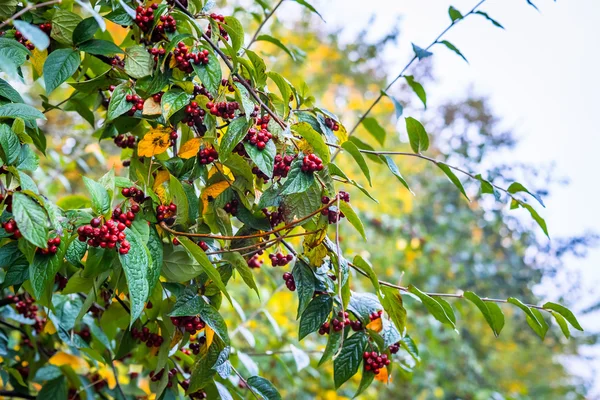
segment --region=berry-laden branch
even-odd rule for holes
[[[7,25],[18,18],[22,15],[32,10],[55,4],[59,4],[63,0],[51,0],[46,2],[35,4],[31,4],[25,7],[1,23],[0,24],[0,29],[4,28]]]
[[[242,250],[247,250],[256,248],[265,249],[277,243],[286,238],[300,237],[318,233],[320,231],[307,231],[299,233],[292,234],[288,234],[264,241],[255,244],[237,248],[224,249],[216,251],[210,252],[206,252],[206,255],[212,255],[221,254],[225,253],[238,252]]]
[[[415,54],[396,77],[385,87],[371,104],[367,110],[358,120],[348,134],[348,138],[352,136],[363,121],[370,113],[373,109],[381,100],[385,96],[384,92],[387,92],[398,80],[402,78],[407,70],[418,58],[416,54]],[[427,51],[436,44],[440,42],[438,41],[453,27],[470,15],[474,14],[475,12],[486,0],[480,0],[472,9],[461,18],[457,19],[453,19],[451,23],[424,49]],[[339,149],[331,156],[332,162],[340,151]]]

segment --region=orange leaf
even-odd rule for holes
[[[48,361],[48,363],[57,366],[67,365],[74,369],[78,374],[85,374],[89,371],[89,367],[87,363],[83,358],[79,357],[60,351],[52,356]]]
[[[201,197],[203,204],[203,213],[207,212],[209,204],[208,199],[210,197],[214,199],[229,187],[229,183],[226,181],[220,181],[204,189],[201,195]]]
[[[155,102],[153,98],[149,96],[149,98],[145,100],[143,109],[142,114],[145,115],[159,115],[163,112],[162,111],[160,103]]]
[[[178,156],[183,159],[188,159],[196,156],[200,148],[201,142],[201,138],[194,138],[189,140],[182,145],[179,151]]]
[[[384,367],[380,369],[378,374],[375,376],[375,380],[385,383],[389,383],[389,380],[387,368],[385,365]]]
[[[376,332],[381,332],[382,328],[382,322],[381,318],[378,318],[372,321],[366,326],[367,328]]]
[[[151,129],[138,144],[138,156],[150,157],[165,152],[171,144],[170,135],[171,129],[167,127]]]

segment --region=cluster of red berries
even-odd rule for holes
[[[396,354],[400,349],[400,343],[398,342],[399,343],[395,343],[389,346],[390,353],[392,354]]]
[[[140,203],[144,201],[146,197],[143,191],[133,186],[129,188],[124,188],[121,190],[121,194],[126,198],[131,198],[137,202]],[[139,212],[132,209],[133,212],[135,213]]]
[[[52,238],[47,240],[47,248],[41,249],[39,249],[39,253],[43,255],[49,255],[49,254],[53,255],[57,253],[58,251],[58,246],[60,246],[61,240],[61,238],[57,236],[58,237]]]
[[[154,10],[158,9],[158,5],[159,4],[155,3],[146,8],[140,5],[136,9],[135,23],[139,27],[142,32],[146,32],[150,31],[153,25],[155,17],[154,16]]]
[[[278,176],[283,178],[287,177],[291,167],[292,162],[296,157],[296,155],[293,156],[291,155],[280,156],[279,154],[275,156],[274,163],[273,178]]]
[[[152,48],[148,50],[152,56],[154,61],[157,62],[160,56],[164,56],[166,53],[164,49],[162,48]]]
[[[207,394],[203,391],[198,391],[193,393],[189,394],[190,398],[196,400],[194,399],[202,400],[200,399],[205,399],[207,398]],[[187,391],[187,388],[188,390],[190,383],[190,381],[191,380],[187,379],[180,382],[180,386],[185,390]]]
[[[114,142],[117,147],[124,149],[129,148],[133,149],[135,147],[136,141],[136,137],[131,135],[119,134],[114,138]]]
[[[117,67],[124,68],[125,64],[124,60],[123,60],[118,56],[114,56],[111,60],[111,65]]]
[[[199,354],[201,346],[206,342],[206,337],[204,336],[202,336],[197,339],[198,341],[198,343],[190,343],[190,345],[189,346],[194,355],[195,355]],[[191,336],[190,341],[194,341],[195,339],[196,338],[192,337]]]
[[[165,371],[163,367],[159,372],[155,374],[152,370],[149,375],[152,382],[155,382],[160,381]],[[172,368],[172,369],[168,371],[168,376],[169,380],[167,384],[169,388],[173,386],[173,382],[170,380],[175,376],[176,376],[178,372],[176,368]]]
[[[234,86],[226,79],[224,77],[221,81],[221,86],[226,87],[227,87],[228,91],[230,92],[234,92],[235,90]]]
[[[206,111],[200,107],[196,101],[192,101],[185,107],[184,111],[186,115],[181,121],[189,126],[199,125],[203,123],[204,118]]]
[[[265,184],[270,180],[269,176],[262,172],[259,167],[255,166],[252,169],[252,173],[257,176],[258,179],[262,179]]]
[[[256,119],[256,125],[261,129],[268,129],[268,124],[270,121],[270,116],[268,115],[264,115],[264,116],[257,118]],[[256,105],[255,108],[257,107]]]
[[[248,155],[242,142],[240,142],[234,147],[233,151],[242,157],[247,157]]]
[[[206,105],[212,115],[226,119],[231,119],[235,118],[235,111],[240,109],[239,103],[236,101],[231,102],[223,101],[218,103],[208,102]]]
[[[167,206],[168,205],[161,205],[157,206],[156,213],[157,211],[157,220],[160,222],[166,219],[168,214],[169,215],[173,215],[177,210],[177,205],[173,203],[171,203]]]
[[[254,128],[250,128],[246,136],[245,140],[252,145],[256,146],[259,150],[263,150],[268,142],[272,139],[272,134],[268,131],[266,129],[262,129],[258,130]]]
[[[338,207],[328,207],[321,210],[321,214],[328,217],[328,221],[330,224],[337,223],[340,219],[345,217],[345,214],[341,211],[336,208]],[[340,191],[336,197],[345,202],[350,202],[350,196],[348,192]],[[322,204],[328,204],[332,201],[328,196],[323,196],[321,200]]]
[[[164,341],[163,337],[156,333],[151,333],[148,327],[143,327],[140,331],[135,327],[131,329],[131,334],[134,339],[138,339],[142,342],[144,342],[148,348],[155,347],[160,347]]]
[[[140,212],[141,208],[138,204],[131,204],[129,211],[125,211],[118,207],[113,210],[112,215],[112,219],[118,224],[123,223],[126,227],[130,227],[134,220],[136,214]],[[123,226],[117,225],[117,228],[120,232],[122,227]]]
[[[277,211],[270,211],[266,208],[263,208],[262,211],[264,214],[269,220],[271,226],[274,227],[278,225],[284,221],[284,210],[283,206],[279,206]]]
[[[183,329],[191,335],[194,335],[198,331],[204,329],[205,325],[204,321],[200,317],[196,316],[183,316],[181,317],[171,317],[171,320],[174,325]]]
[[[334,120],[330,118],[326,117],[325,120],[325,125],[330,129],[334,131],[338,131],[339,129],[339,124]]]
[[[195,85],[194,87],[193,96],[202,95],[206,97],[210,100],[213,100],[213,97],[211,93],[203,86],[205,85]]]
[[[34,299],[29,296],[25,294],[20,295],[9,295],[6,297],[8,301],[12,301],[15,305],[16,310],[18,314],[22,315],[26,318],[30,319],[34,319],[33,329],[38,333],[42,331],[44,326],[46,322],[46,318],[42,318],[37,315],[38,307],[34,303]]]
[[[225,204],[225,205],[223,208],[226,212],[232,215],[236,215],[238,211],[238,209],[239,203],[237,199],[233,199],[233,200]]]
[[[209,17],[216,21],[219,27],[219,33],[221,37],[223,37],[224,40],[228,40],[228,34],[226,30],[221,26],[221,24],[225,24],[225,20],[223,15],[220,15],[215,13],[211,13]],[[212,33],[212,29],[210,24],[209,23],[206,33],[207,37],[211,37]]]
[[[361,321],[357,319],[358,320],[351,320],[350,322],[350,326],[353,331],[358,331],[363,330],[363,326]]]
[[[137,110],[143,110],[144,105],[144,101],[140,96],[136,95],[126,95],[126,102],[133,103],[132,107],[131,108],[128,112],[130,116],[134,115]]]
[[[374,312],[369,315],[370,321],[373,321],[378,319],[381,318],[383,311],[384,310],[379,310],[375,312]]]
[[[284,266],[291,262],[292,261],[294,257],[292,254],[284,255],[284,254],[280,252],[275,254],[270,254],[269,257],[271,261],[272,266]]]
[[[13,220],[15,219],[11,219],[6,222],[3,223],[2,226],[7,233],[12,234],[14,239],[18,239],[22,237],[22,235],[20,231],[17,226],[16,221]],[[7,207],[7,211],[9,211],[9,206],[6,202]]]
[[[257,269],[261,267],[261,266],[264,262],[263,260],[259,259],[259,255],[263,253],[262,249],[260,252],[254,255],[249,259],[247,261],[248,266],[253,269]]]
[[[35,45],[27,40],[22,34],[21,32],[17,30],[14,35],[16,40],[23,45],[29,50],[33,50],[35,47]]]
[[[172,147],[173,146],[176,144],[176,141],[178,137],[178,135],[177,131],[174,130],[170,132],[170,138]]]
[[[320,327],[318,332],[321,336],[329,333],[332,328],[336,332],[340,331],[346,326],[351,325],[351,320],[348,318],[349,316],[348,312],[339,311],[336,318],[332,318],[331,322],[326,322]]]
[[[103,224],[101,218],[93,218],[88,225],[80,226],[77,231],[79,241],[86,242],[89,246],[96,247],[107,248],[111,249],[116,247],[117,243],[120,244],[118,251],[123,255],[128,253],[130,249],[130,244],[126,239],[126,235],[124,231],[126,227],[131,225],[131,222],[135,216],[133,212],[121,213],[120,208],[113,211],[113,218],[107,221]],[[119,211],[119,220],[115,220],[114,215],[117,210]],[[125,222],[120,222],[121,215],[125,216]]]
[[[207,49],[201,50],[196,53],[189,52],[189,48],[183,42],[179,42],[176,49],[173,52],[174,58],[176,62],[176,67],[182,71],[186,73],[193,73],[193,68],[192,63],[196,65],[202,64],[204,65],[208,64],[209,60],[209,55],[210,53]]]
[[[294,291],[296,290],[296,286],[294,278],[292,274],[288,272],[287,272],[283,274],[283,278],[285,281],[286,286],[290,291]]]
[[[37,26],[44,32],[49,35],[51,33],[52,29],[52,24],[49,22],[45,22],[47,23],[42,23]]]
[[[203,165],[209,164],[213,162],[218,159],[219,156],[217,151],[213,148],[211,147],[207,147],[199,151],[198,156],[199,163]]]
[[[375,351],[370,352],[363,352],[363,359],[365,363],[365,367],[364,367],[366,371],[372,371],[376,376],[380,371],[380,369],[390,364],[390,361],[387,354],[381,354]]]
[[[89,343],[91,340],[91,333],[90,328],[86,325],[84,325],[78,332],[74,332],[77,333],[85,342]]]
[[[159,17],[160,21],[156,26],[155,28],[157,32],[162,34],[166,32],[171,33],[175,32],[177,27],[177,24],[175,19],[170,15],[163,15]]]
[[[318,156],[313,153],[305,156],[302,163],[301,170],[304,172],[309,174],[317,171],[321,171],[324,167],[321,160]]]

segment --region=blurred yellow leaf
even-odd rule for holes
[[[32,56],[30,57],[30,61],[34,70],[37,74],[40,77],[43,73],[43,66],[48,55],[47,49],[43,50],[38,50],[36,47],[32,52]]]
[[[188,159],[196,156],[200,148],[201,142],[201,138],[193,138],[189,140],[182,145],[179,151],[178,156],[183,159]]]
[[[372,321],[366,326],[367,328],[376,332],[381,332],[382,328],[382,322],[381,318],[378,318]]]
[[[101,364],[100,368],[98,370],[98,375],[104,379],[107,383],[110,389],[114,389],[116,386],[116,379],[111,368],[110,368],[105,364]]]
[[[203,211],[204,215],[207,212],[209,203],[208,198],[210,197],[214,199],[229,187],[229,183],[226,181],[220,181],[204,189],[201,195],[201,197],[203,204]]]
[[[205,328],[205,332],[206,342],[205,344],[207,349],[209,348],[213,340],[215,332],[209,327],[207,325]]]
[[[52,335],[52,334],[56,333],[56,329],[51,320],[48,320],[44,327],[43,333],[44,331],[44,333]]]
[[[385,383],[389,383],[389,380],[387,368],[385,365],[384,367],[380,369],[378,374],[375,376],[375,380]]]
[[[171,128],[166,127],[151,129],[138,144],[138,156],[150,157],[165,152],[171,144],[170,137]]]
[[[89,368],[87,362],[82,358],[60,351],[55,354],[48,360],[49,364],[57,366],[68,365],[72,368],[79,374],[86,374],[89,372]]]
[[[142,110],[143,115],[160,115],[162,112],[160,103],[155,102],[153,98],[154,97],[149,97],[149,98],[145,100],[144,104],[143,111]]]

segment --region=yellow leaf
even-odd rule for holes
[[[143,109],[142,114],[145,115],[160,115],[162,112],[160,103],[155,102],[153,98],[149,96],[149,98],[145,100]]]
[[[36,47],[32,52],[32,56],[30,57],[30,61],[34,70],[37,74],[40,77],[43,73],[43,66],[48,55],[47,49],[43,50],[38,50]]]
[[[210,196],[213,200],[214,199],[229,187],[229,183],[226,181],[220,181],[204,189],[201,195],[201,197],[203,204],[203,215],[207,212],[209,204],[208,200]]]
[[[387,367],[385,365],[384,367],[380,369],[378,374],[375,376],[375,380],[388,384],[389,382]]]
[[[170,135],[171,129],[167,127],[163,127],[159,128],[151,129],[138,144],[138,156],[150,157],[165,152],[171,144]]]
[[[381,318],[378,318],[372,321],[366,326],[367,328],[376,332],[381,332],[382,328],[382,322]]]
[[[78,374],[84,375],[88,373],[89,369],[87,362],[82,358],[60,351],[59,351],[50,358],[48,362],[53,365],[57,366],[68,365],[74,369]]]
[[[207,349],[209,348],[213,340],[215,332],[209,327],[207,325],[205,328],[205,334],[206,340],[205,345]]]
[[[196,156],[200,148],[201,142],[201,138],[194,138],[189,140],[182,145],[179,151],[178,156],[183,159],[188,159]]]
[[[51,335],[55,333],[56,333],[56,329],[54,325],[51,320],[48,320],[44,327],[44,331],[43,332]]]
[[[114,389],[116,386],[116,379],[113,372],[111,368],[110,368],[105,364],[101,364],[101,366],[98,370],[98,375],[104,379],[107,383],[110,389]]]
[[[153,190],[155,190],[159,187],[164,183],[170,181],[170,175],[169,171],[165,170],[160,170],[157,174],[154,181]]]

